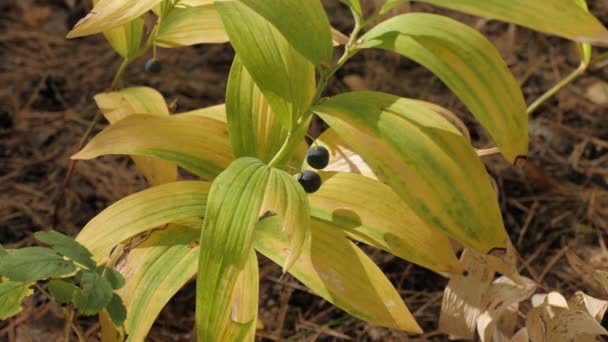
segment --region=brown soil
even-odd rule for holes
[[[85,5],[76,0],[31,0],[15,2],[0,1],[0,194],[0,243],[10,248],[33,244],[32,233],[53,226],[55,202],[60,201],[56,229],[74,235],[93,216],[113,202],[147,186],[127,157],[107,157],[79,163],[66,190],[61,190],[68,162],[96,111],[92,96],[107,89],[120,60],[100,35],[68,41],[63,37],[70,26],[85,13]],[[530,119],[530,151],[527,164],[515,168],[496,156],[483,158],[500,190],[500,200],[507,228],[525,264],[522,271],[548,290],[559,290],[567,296],[578,289],[595,294],[566,263],[563,256],[567,249],[574,250],[597,268],[608,268],[604,240],[608,227],[608,99],[602,104],[591,102],[586,96],[589,86],[608,80],[608,69],[601,65],[591,70],[540,108]],[[431,272],[376,250],[366,249],[400,291],[426,333],[421,336],[412,336],[367,324],[351,317],[315,296],[290,276],[280,279],[280,268],[261,258],[260,318],[264,326],[257,336],[262,340],[318,340],[401,341],[445,340],[445,336],[435,332],[445,279]],[[134,63],[125,74],[124,85],[149,85],[161,91],[178,112],[224,102],[225,85],[233,53],[228,44],[159,51],[165,70],[159,75],[152,76],[143,72],[144,58]],[[414,5],[411,9],[447,14],[479,29],[493,41],[508,62],[528,101],[532,101],[575,68],[578,63],[573,43],[495,21],[487,21],[422,5]],[[330,93],[342,92],[352,87],[362,87],[435,102],[458,113],[472,130],[475,147],[490,147],[489,139],[454,95],[430,73],[416,64],[389,53],[370,51],[356,57],[341,70],[330,88]],[[27,300],[25,310],[19,315],[0,324],[0,341],[50,341],[63,334],[63,322],[57,308],[47,303],[43,296],[37,295]],[[149,336],[150,341],[190,341],[193,322],[194,286],[190,283],[177,295],[162,313]],[[326,1],[334,26],[347,33],[351,24],[348,13],[336,0]],[[87,340],[96,341],[99,327],[94,319],[80,318],[77,322],[87,334]],[[592,11],[608,25],[608,0],[589,0]]]

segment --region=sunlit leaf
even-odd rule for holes
[[[371,166],[378,178],[390,186],[419,217],[432,227],[440,230],[467,246],[484,253],[507,246],[507,238],[494,190],[483,165],[465,138],[444,118],[418,101],[401,98],[387,94],[371,92],[354,92],[332,97],[313,108],[334,130],[344,140]]]
[[[88,35],[105,31],[112,29],[129,22],[145,13],[151,9],[162,0],[99,0],[90,13],[79,21],[72,30],[68,33],[67,37],[71,38]]]
[[[349,172],[363,175],[372,179],[377,179],[377,178],[373,171],[361,156],[355,153],[350,146],[341,139],[331,127],[321,134],[321,136],[315,141],[318,145],[326,147],[330,155],[329,164],[324,170],[326,171],[343,172]]]
[[[231,42],[242,62],[285,128],[290,130],[295,127],[296,121],[309,106],[314,95],[315,85],[315,72],[314,65],[292,47],[288,41],[270,21],[249,6],[253,6],[266,14],[265,9],[273,13],[277,9],[291,6],[296,1],[300,4],[293,8],[303,7],[304,14],[308,12],[309,2],[304,3],[297,0],[288,0],[279,2],[227,1],[216,2],[215,6],[220,14]],[[294,18],[285,13],[278,13],[281,17],[293,25]],[[306,38],[301,42],[313,42],[324,37],[310,39],[311,33],[306,31]],[[293,26],[305,28],[309,27],[309,23],[298,22]],[[318,1],[314,0],[311,8],[316,8],[320,5]],[[329,48],[331,48],[331,35],[328,28],[329,40]]]
[[[82,265],[90,269],[94,269],[96,266],[95,262],[91,258],[92,254],[87,249],[72,238],[55,231],[51,230],[52,231],[40,232],[35,233],[34,236],[38,241],[49,245],[57,252]]]
[[[526,156],[528,149],[528,133],[526,105],[519,86],[495,47],[480,33],[466,25],[444,16],[424,13],[411,13],[395,17],[384,22],[375,27],[362,38],[364,47],[376,47],[397,52],[421,64],[437,75],[467,106],[488,131],[507,160],[513,163],[518,156]]]
[[[233,62],[228,83],[226,98],[226,111],[228,122],[229,133],[235,157],[254,157],[266,162],[270,161],[281,147],[289,132],[286,127],[281,124],[277,115],[273,112],[261,91],[254,82],[237,55]]]
[[[66,260],[60,255],[51,249],[40,247],[27,247],[14,250],[7,255],[0,258],[0,275],[5,276],[14,281],[26,283],[39,280],[66,275],[74,272],[76,268],[72,261]]]
[[[23,299],[33,294],[33,292],[30,288],[33,284],[29,282],[1,281],[0,284],[0,320],[5,320],[17,314],[23,310],[21,304]]]
[[[312,220],[311,235],[304,246],[302,253],[289,272],[318,295],[353,316],[379,326],[420,333],[421,330],[392,284],[370,258],[351,242],[339,231],[326,225],[320,221]],[[281,229],[281,219],[272,217],[260,221],[256,227],[254,238],[254,247],[261,253],[280,265],[284,264],[287,254],[284,250],[288,247],[288,241]]]
[[[210,190],[200,242],[200,253],[197,277],[196,306],[196,324],[199,341],[218,341],[230,322],[230,310],[235,290],[236,281],[250,254],[255,224],[261,211],[268,181],[271,172],[268,166],[253,158],[239,158],[215,179]]]
[[[108,257],[113,247],[126,240],[138,234],[157,227],[161,227],[175,221],[203,216],[210,184],[203,181],[180,181],[151,188],[131,195],[115,203],[100,213],[85,226],[77,237],[77,240],[91,251],[95,261],[100,262]]]
[[[167,117],[161,117],[153,115],[132,115],[107,128],[90,141],[82,150],[71,158],[76,159],[91,159],[102,155],[115,154],[123,154],[148,156],[172,162],[206,179],[213,179],[234,159],[228,136],[227,125],[214,119],[199,115],[181,114]]]
[[[158,46],[165,47],[178,47],[206,43],[224,43],[228,41],[228,37],[224,29],[221,19],[218,14],[213,5],[188,8],[174,8],[163,19],[159,27],[155,42]]]
[[[430,269],[440,272],[460,273],[461,269],[455,256],[448,239],[442,234],[430,227],[413,212],[389,186],[363,176],[352,173],[337,173],[321,172],[323,183],[319,191],[309,196],[313,217],[330,222],[337,228],[341,230],[350,238],[363,242]]]

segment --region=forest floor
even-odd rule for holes
[[[87,12],[79,0],[31,0],[15,2],[0,0],[0,244],[10,248],[34,244],[32,233],[56,225],[56,229],[74,236],[96,214],[113,202],[147,186],[128,158],[112,156],[78,163],[68,188],[61,190],[68,162],[96,111],[93,95],[108,89],[120,61],[101,35],[72,40],[64,39],[69,28]],[[513,167],[497,156],[483,158],[498,187],[506,227],[521,257],[522,273],[540,283],[544,289],[560,291],[567,296],[578,290],[595,293],[565,261],[564,253],[570,249],[596,268],[608,270],[608,254],[604,242],[608,229],[608,65],[597,65],[538,109],[530,118],[530,153],[523,167]],[[413,336],[373,326],[353,318],[314,295],[289,276],[281,278],[281,268],[261,257],[260,340],[277,341],[319,340],[396,341],[446,340],[446,336],[436,332],[443,291],[448,279],[382,252],[369,249],[369,253],[395,284],[426,334]],[[419,4],[400,7],[395,13],[411,10],[446,14],[479,29],[497,46],[523,89],[526,100],[530,103],[577,67],[578,62],[573,43],[503,23],[484,20]],[[158,76],[143,73],[145,57],[129,67],[124,77],[124,86],[145,85],[157,88],[179,112],[221,103],[233,54],[228,44],[199,46],[176,50],[158,50],[165,69]],[[339,73],[328,89],[331,94],[353,89],[377,90],[438,103],[457,113],[469,125],[476,148],[490,147],[490,140],[459,100],[432,74],[414,63],[387,52],[369,51],[356,56]],[[0,341],[50,341],[63,332],[64,321],[56,308],[39,295],[28,298],[24,312],[0,325]],[[194,287],[192,283],[184,287],[163,311],[149,335],[149,341],[190,341],[194,316]],[[326,2],[333,26],[347,33],[352,24],[348,11],[335,0]],[[94,319],[77,319],[89,341],[96,341],[99,327]],[[608,25],[608,0],[590,0],[591,10]],[[59,212],[55,213],[55,203],[60,200]],[[104,123],[95,128],[96,133],[104,127]]]

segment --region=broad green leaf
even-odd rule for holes
[[[52,279],[47,285],[48,289],[54,300],[56,302],[59,304],[66,304],[71,303],[74,297],[74,294],[81,290],[73,284],[63,280],[59,279]]]
[[[90,269],[95,269],[96,265],[94,261],[91,258],[92,254],[87,249],[72,238],[52,230],[47,232],[38,232],[34,234],[34,237],[41,242],[51,246],[53,250]]]
[[[525,102],[519,86],[495,47],[479,32],[450,18],[433,14],[421,13],[411,13],[392,18],[378,25],[362,37],[364,47],[376,47],[397,52],[421,64],[437,75],[467,106],[488,131],[507,160],[513,163],[518,156],[526,156],[528,149],[528,118]]]
[[[360,0],[340,0],[348,6],[352,8],[357,14],[361,15],[363,14],[362,9],[360,2]]]
[[[222,1],[215,4],[223,22],[232,44],[244,65],[283,125],[290,130],[294,127],[298,118],[307,110],[314,95],[315,87],[315,69],[313,64],[291,46],[282,34],[263,16],[248,6],[252,1]],[[277,2],[265,2],[257,1],[257,7],[266,8],[280,8],[291,5],[295,0]],[[281,17],[304,27],[309,25],[298,21],[282,12]],[[307,34],[305,42],[316,41]],[[302,3],[304,7],[308,7],[308,2]],[[319,3],[315,0],[311,3]]]
[[[331,62],[333,54],[331,28],[326,14],[320,0],[311,0],[307,1],[295,0],[270,1],[248,0],[237,0],[258,15],[262,17],[282,34],[289,43],[292,46],[301,54],[310,60],[313,64],[317,65]]]
[[[114,269],[107,267],[101,267],[96,270],[111,286],[113,290],[121,289],[125,284],[125,280],[121,273]]]
[[[115,293],[113,293],[110,301],[105,308],[111,320],[115,326],[121,326],[127,318],[127,312],[123,302],[120,296]]]
[[[461,268],[448,240],[445,236],[428,225],[413,212],[389,186],[372,179],[352,173],[320,172],[323,180],[322,186],[319,191],[309,196],[310,204],[313,217],[329,222],[335,227],[352,239],[360,241],[430,269],[440,272],[461,273]]]
[[[313,219],[311,229],[311,236],[307,241],[300,257],[289,272],[318,295],[355,317],[377,325],[418,333],[422,332],[397,291],[382,272],[367,255],[351,242],[347,240],[342,232]],[[283,251],[288,245],[287,239],[281,231],[281,220],[275,217],[262,219],[257,225],[254,237],[254,245],[257,250],[278,264],[284,264],[287,254]]]
[[[360,174],[369,178],[378,180],[373,171],[361,156],[353,152],[352,148],[341,139],[332,128],[329,128],[317,139],[315,143],[326,148],[330,155],[328,166],[324,169],[325,171],[346,172]],[[310,168],[307,164],[303,167]]]
[[[21,312],[22,308],[21,303],[23,299],[33,294],[33,292],[30,288],[33,284],[29,282],[17,282],[8,280],[10,281],[6,281],[0,282],[0,320],[5,320]]]
[[[213,179],[224,169],[228,166],[233,159],[232,149],[230,145],[226,124],[210,118],[199,115],[182,114],[165,117],[161,117],[153,115],[132,115],[107,128],[90,141],[82,150],[71,158],[76,159],[91,159],[102,155],[115,154],[123,154],[149,156],[172,162],[206,179]]]
[[[75,239],[89,249],[93,255],[93,259],[99,263],[105,260],[114,246],[140,233],[180,220],[203,216],[205,209],[210,183],[202,181],[180,181],[147,189],[124,198],[107,208],[90,221]]]
[[[179,47],[205,43],[224,43],[228,41],[228,37],[224,29],[221,19],[218,14],[213,5],[188,8],[175,8],[170,11],[167,16],[162,19],[155,41],[156,45],[163,47]]]
[[[82,290],[75,293],[73,297],[73,303],[79,310],[80,314],[87,316],[96,314],[110,302],[113,294],[111,284],[96,271],[80,270],[76,276],[82,288]]]
[[[398,4],[406,2],[411,0],[386,0],[384,4],[381,8],[380,10],[380,14],[384,14],[386,13]]]
[[[273,112],[261,91],[254,82],[237,55],[233,62],[228,82],[226,98],[226,112],[231,143],[236,157],[254,157],[268,163],[280,149],[288,134],[288,130],[281,123],[277,115]]]
[[[95,95],[95,100],[100,110],[108,121],[113,124],[133,114],[150,114],[164,116],[169,116],[169,111],[163,97],[159,92],[152,88],[146,87],[134,87],[115,92],[102,93]],[[133,159],[137,166],[152,185],[157,185],[169,182],[175,181],[177,177],[177,168],[174,163],[143,156],[133,156]]]
[[[222,341],[255,341],[256,324],[258,313],[259,283],[259,274],[257,257],[255,251],[251,249],[250,255],[236,282],[233,301],[231,309],[231,321],[224,334]]]
[[[285,273],[293,264],[300,254],[304,243],[309,234],[310,226],[310,216],[311,212],[307,195],[302,187],[297,180],[286,172],[278,169],[273,168],[270,172],[266,193],[262,206],[262,216],[267,213],[281,217],[283,221],[283,230],[286,234],[289,241],[289,247],[287,251],[290,254],[282,268]]]
[[[506,248],[507,238],[494,190],[483,165],[466,139],[444,118],[419,101],[401,98],[387,94],[372,92],[355,92],[335,96],[313,108],[356,153],[360,154],[372,168],[379,179],[391,187],[418,216],[432,227],[438,229],[467,246],[484,253],[489,252],[496,248]]]
[[[60,255],[51,249],[40,247],[28,247],[19,249],[12,251],[7,255],[0,258],[0,275],[8,277],[11,280],[25,283],[55,277],[66,275],[74,272],[76,268],[72,261],[66,260]]]
[[[424,2],[479,16],[491,18],[513,23],[543,32],[582,42],[586,42],[604,46],[608,45],[608,32],[601,22],[583,9],[572,0],[509,0],[507,4],[504,0],[486,0],[482,1],[476,0],[417,0]]]
[[[196,273],[199,247],[197,241],[200,236],[201,221],[189,223],[173,223],[164,229],[153,231],[145,241],[126,252],[119,260],[116,267],[126,279],[126,285],[117,292],[122,298],[128,314],[125,324],[126,331],[131,341],[143,341],[164,306]]]
[[[577,43],[577,51],[579,55],[582,62],[586,65],[590,63],[592,55],[592,47],[590,43]],[[575,2],[583,9],[587,12],[589,12],[588,6],[586,0],[572,0]]]
[[[67,38],[72,38],[89,35],[110,30],[127,23],[139,17],[151,9],[162,0],[99,0],[90,13],[79,21],[72,30],[68,33]]]
[[[270,168],[258,160],[246,157],[237,159],[213,181],[210,191],[200,241],[200,253],[197,277],[196,306],[196,327],[199,341],[218,341],[230,323],[230,308],[234,297],[236,281],[250,254],[255,224],[261,211],[267,185],[271,172]]]

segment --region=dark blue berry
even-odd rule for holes
[[[307,193],[313,193],[319,190],[321,186],[322,181],[320,176],[316,172],[309,170],[304,170],[298,177],[298,181]]]
[[[316,169],[322,169],[328,166],[329,160],[329,154],[328,150],[324,147],[320,146],[314,146],[309,149],[307,155],[306,159],[308,164],[312,167]]]
[[[147,72],[156,74],[161,72],[160,71],[162,70],[162,64],[158,61],[154,59],[150,59],[146,62],[145,66],[145,69]]]

